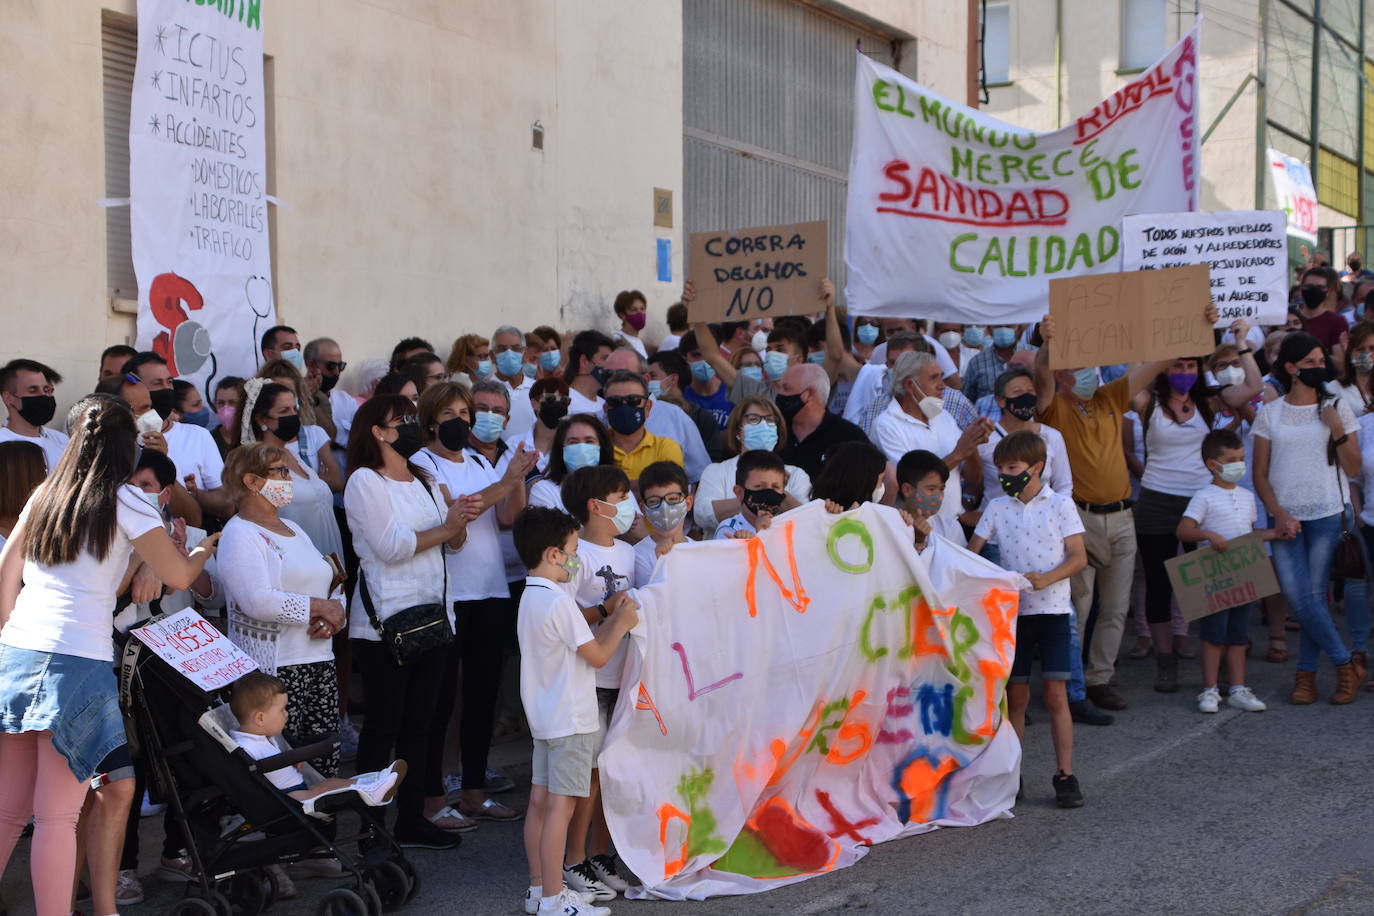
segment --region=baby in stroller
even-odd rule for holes
[[[276,742],[287,724],[287,693],[284,683],[277,677],[256,670],[243,676],[233,684],[230,707],[240,727],[229,732],[235,742],[255,759],[261,760],[282,753],[282,749]],[[263,774],[272,784],[303,804],[308,811],[313,809],[315,801],[326,796],[354,790],[369,806],[384,806],[390,802],[407,769],[406,761],[398,759],[384,770],[359,775],[350,779],[330,778],[309,786],[297,768],[283,767]]]

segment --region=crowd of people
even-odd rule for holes
[[[41,916],[71,911],[74,897],[99,916],[144,900],[138,836],[149,771],[126,743],[113,664],[130,631],[157,614],[193,607],[216,622],[271,677],[244,727],[245,741],[271,734],[269,712],[297,737],[339,733],[357,771],[395,775],[393,759],[407,761],[392,832],[403,846],[448,850],[482,823],[524,821],[531,876],[525,911],[597,914],[634,879],[615,857],[600,801],[595,759],[608,723],[627,703],[620,691],[627,633],[638,617],[632,591],[662,573],[659,559],[689,540],[753,537],[780,514],[816,499],[837,513],[871,501],[901,510],[920,554],[949,541],[1025,576],[1008,694],[1011,723],[1023,730],[1033,660],[1038,657],[1056,755],[1055,798],[1065,808],[1084,804],[1072,763],[1072,725],[1107,725],[1132,702],[1112,685],[1119,652],[1156,659],[1155,690],[1169,694],[1196,680],[1199,712],[1265,709],[1244,680],[1253,617],[1265,615],[1268,663],[1288,661],[1288,628],[1299,629],[1292,704],[1317,701],[1321,655],[1335,668],[1330,703],[1351,703],[1365,685],[1371,613],[1366,575],[1374,507],[1364,501],[1374,445],[1374,320],[1363,317],[1374,280],[1353,254],[1343,276],[1318,259],[1299,269],[1286,324],[1268,329],[1237,319],[1208,351],[1150,364],[1050,369],[1054,322],[981,326],[845,315],[822,280],[823,313],[714,324],[690,323],[694,289],[668,310],[669,336],[646,341],[646,296],[626,290],[612,304],[614,331],[511,327],[458,336],[445,351],[416,336],[351,370],[337,341],[279,325],[264,332],[255,376],[213,378],[204,390],[174,375],[159,354],[116,345],[100,354],[98,378],[55,427],[59,373],[30,358],[0,368],[0,539],[0,871],[31,821],[33,890]],[[1196,658],[1163,567],[1183,550],[1216,548],[1257,529],[1271,551],[1282,595],[1202,619],[1199,676],[1180,674],[1180,659]],[[498,800],[515,782],[488,764],[494,734],[527,726],[535,746],[529,811]],[[167,816],[157,879],[186,882],[192,870],[177,823]],[[342,763],[338,752],[311,762],[326,780],[337,780]]]

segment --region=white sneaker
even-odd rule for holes
[[[462,785],[461,774],[455,773],[448,773],[443,776],[442,784],[446,799],[450,800],[456,797],[460,793]]]
[[[1210,687],[1204,689],[1198,696],[1198,711],[1202,713],[1215,713],[1219,712],[1220,696],[1218,689],[1214,687]]]
[[[542,899],[535,913],[539,916],[610,916],[611,910],[606,907],[597,906],[587,902],[580,894],[575,891],[565,888],[553,901],[551,905],[546,905]]]
[[[617,895],[615,891],[600,880],[595,869],[588,860],[572,866],[565,866],[563,870],[563,879],[569,889],[584,894],[592,901],[602,901],[613,900]]]
[[[630,888],[630,884],[618,873],[615,862],[607,855],[598,855],[590,857],[589,861],[598,879],[604,884],[619,894],[623,894]]]
[[[531,889],[527,887],[523,905],[524,911],[527,916],[536,916],[541,902],[541,895],[533,893]],[[590,904],[594,901],[588,895],[575,891],[571,891],[565,887],[560,893],[570,893],[579,898],[583,904]]]
[[[1230,688],[1227,700],[1229,706],[1252,712],[1261,712],[1267,709],[1266,704],[1259,700],[1247,686],[1238,685]]]
[[[378,778],[373,779],[365,783],[361,781],[355,783],[354,788],[370,806],[385,806],[390,802],[395,793],[395,788],[399,780],[400,774],[391,773],[389,774],[378,774]]]
[[[115,897],[115,901],[118,906],[131,906],[141,903],[145,900],[145,893],[134,869],[121,869],[118,874]]]

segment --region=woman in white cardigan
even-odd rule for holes
[[[332,636],[346,625],[343,604],[331,595],[335,571],[298,524],[280,517],[277,511],[291,502],[293,484],[282,448],[258,442],[231,451],[222,477],[226,493],[237,505],[237,515],[226,524],[221,540],[220,572],[228,601],[229,636],[266,671],[284,680],[288,691],[288,725],[301,739],[338,731],[340,722],[338,690]],[[338,772],[338,751],[310,763],[328,779]]]
[[[723,448],[731,457],[710,465],[703,471],[696,494],[693,513],[694,521],[709,537],[719,524],[740,511],[740,502],[734,495],[735,471],[741,452],[759,449],[777,453],[785,443],[786,426],[781,413],[771,399],[757,396],[743,398],[732,412],[723,435]],[[785,511],[808,501],[811,482],[808,474],[800,468],[788,465],[786,489],[787,497],[779,511]]]

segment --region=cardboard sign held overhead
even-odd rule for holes
[[[1070,369],[1206,355],[1214,349],[1214,338],[1204,313],[1211,300],[1208,266],[1198,265],[1165,269],[1089,275],[1050,281],[1050,313],[1055,323],[1055,336],[1051,343],[1050,364],[1052,369]]]
[[[820,283],[828,271],[828,224],[824,221],[811,222],[691,234],[689,245],[688,279],[694,283],[697,298],[689,305],[689,321],[741,320],[820,311],[825,307],[820,298]]]
[[[1165,566],[1183,617],[1190,621],[1230,608],[1257,601],[1280,591],[1272,564],[1260,535],[1250,534],[1229,541],[1224,552],[1209,547],[1184,554],[1166,561]]]

